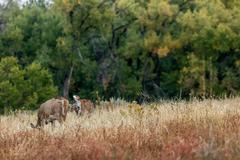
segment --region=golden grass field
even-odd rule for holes
[[[0,117],[0,159],[13,160],[67,160],[90,159],[94,160],[101,159],[124,159],[149,160],[153,159],[160,160],[181,160],[179,159],[189,160],[193,159],[200,160],[204,159],[211,160],[240,159],[240,98],[233,99],[217,100],[206,100],[202,101],[194,100],[190,102],[180,101],[162,101],[156,104],[146,105],[140,106],[135,104],[123,103],[119,105],[114,105],[113,110],[106,110],[104,104],[90,116],[76,117],[73,113],[69,113],[66,122],[62,125],[56,124],[55,129],[48,125],[41,131],[29,127],[31,122],[36,123],[36,112],[18,112],[8,115]]]

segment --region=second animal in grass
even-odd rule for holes
[[[95,107],[94,103],[90,100],[86,99],[80,99],[80,97],[75,95],[74,94],[73,98],[75,101],[75,102],[72,106],[72,110],[74,110],[78,116],[85,114],[89,114],[92,113],[95,108]]]

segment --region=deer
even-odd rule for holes
[[[32,128],[41,128],[45,125],[43,124],[48,124],[50,121],[53,127],[54,123],[57,120],[61,125],[66,119],[67,113],[68,111],[69,101],[63,97],[59,97],[57,98],[53,98],[41,104],[38,110],[38,114],[37,115],[38,119],[37,120],[37,124],[35,125],[31,123],[32,124],[30,124]]]
[[[78,117],[79,116],[83,114],[84,113],[88,113],[88,114],[92,113],[95,108],[95,106],[93,102],[87,99],[80,99],[80,97],[76,95],[74,95],[73,98],[75,101],[75,102],[72,106],[72,111],[73,109],[76,113]]]

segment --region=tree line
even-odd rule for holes
[[[33,108],[44,100],[58,94],[67,97],[73,93],[92,100],[101,99],[108,99],[112,97],[121,97],[127,100],[152,101],[161,98],[188,98],[192,96],[197,97],[216,97],[238,95],[240,90],[240,2],[236,0],[122,0],[54,0],[50,1],[40,0],[30,0],[22,5],[13,0],[9,0],[0,6],[0,108],[4,108],[4,106]]]

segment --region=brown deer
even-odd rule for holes
[[[40,128],[44,126],[44,124],[48,124],[50,121],[53,126],[55,120],[59,121],[59,123],[61,123],[66,120],[66,118],[68,110],[69,103],[68,100],[62,97],[58,98],[53,98],[47,101],[40,105],[40,107],[38,111],[38,118],[36,126],[31,123],[31,127],[34,128]]]
[[[94,103],[87,99],[80,99],[80,97],[75,95],[73,97],[75,101],[75,102],[72,106],[72,110],[74,110],[78,116],[82,115],[84,113],[88,113],[88,114],[92,113],[95,108],[95,107]]]

